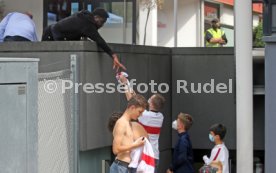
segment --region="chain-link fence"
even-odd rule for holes
[[[74,173],[74,116],[72,116],[72,103],[71,90],[66,90],[62,93],[62,80],[72,80],[71,70],[65,70],[61,71],[48,73],[39,73],[38,94],[38,167],[39,173]]]

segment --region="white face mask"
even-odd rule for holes
[[[177,130],[177,120],[174,120],[172,123],[172,128],[175,130]]]

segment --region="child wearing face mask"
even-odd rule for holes
[[[209,159],[206,155],[202,157],[206,165],[210,165],[218,168],[219,172],[224,173],[229,173],[229,166],[228,164],[229,154],[228,150],[223,141],[224,138],[226,133],[226,127],[222,124],[215,124],[211,126],[209,130],[210,131],[209,136],[209,140],[215,144],[214,148],[212,149],[210,158]]]
[[[179,137],[174,149],[173,158],[172,162],[169,168],[166,173],[195,173],[195,171],[193,167],[193,155],[192,146],[188,132],[188,131],[191,127],[193,123],[193,120],[191,115],[183,113],[179,113],[177,120],[175,120],[172,124],[172,128],[176,130],[177,130],[178,134]]]

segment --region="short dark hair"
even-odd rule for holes
[[[191,115],[184,113],[180,112],[178,116],[178,117],[183,124],[184,124],[185,128],[185,130],[189,130],[191,127],[193,123],[193,119]]]
[[[211,23],[218,23],[219,21],[219,19],[217,18],[213,18],[215,19],[212,19]]]
[[[154,94],[155,97],[152,98],[151,102],[153,106],[156,111],[159,111],[164,107],[165,99],[161,94]]]
[[[101,8],[97,8],[91,13],[95,16],[99,16],[106,19],[110,17],[109,16],[105,9]]]
[[[33,16],[31,12],[28,11],[24,13],[32,19],[33,19]]]
[[[215,124],[211,126],[209,130],[209,131],[214,133],[214,134],[219,136],[221,140],[223,140],[226,134],[227,129],[226,128],[223,124]]]
[[[117,121],[123,114],[122,112],[116,112],[112,113],[111,117],[109,119],[108,124],[108,128],[110,132],[113,132],[113,130]]]
[[[145,109],[148,107],[148,103],[147,100],[141,95],[137,94],[132,97],[131,98],[128,102],[127,108],[131,107],[129,106],[141,107]]]

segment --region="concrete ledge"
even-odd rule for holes
[[[44,51],[51,52],[103,52],[103,50],[99,48],[98,47],[96,43],[89,41],[45,41],[43,42],[7,42],[0,44],[0,52],[46,52]],[[161,47],[143,46],[136,45],[116,44],[109,44],[112,49],[113,49],[115,53],[126,53],[147,54],[159,54],[165,55],[163,54],[169,55],[171,52],[170,48]]]
[[[264,36],[263,39],[264,42],[273,43],[273,42],[276,43],[276,35],[271,35],[273,36]]]
[[[252,52],[252,54],[254,62],[264,62],[265,53],[264,48],[254,48]]]
[[[232,47],[224,47],[216,48],[198,47],[187,47],[185,48],[172,48],[172,55],[234,55],[234,48]]]

